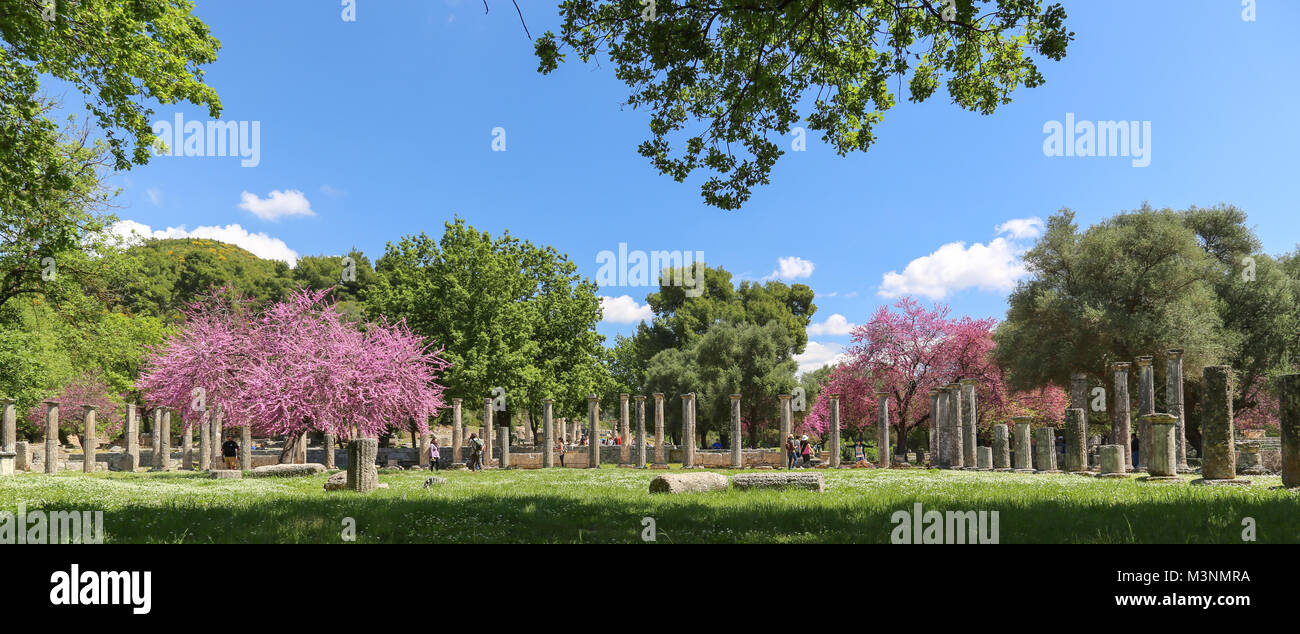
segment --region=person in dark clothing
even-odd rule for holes
[[[222,445],[222,454],[226,469],[231,470],[237,469],[240,449],[239,444],[234,441],[233,436],[227,436],[226,440]]]

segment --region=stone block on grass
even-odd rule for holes
[[[268,465],[254,468],[249,472],[250,477],[295,477],[315,475],[325,471],[324,465],[317,463],[307,463],[305,464],[284,464]]]
[[[738,474],[732,477],[732,484],[737,490],[795,488],[823,492],[825,487],[823,475],[819,473],[764,473]]]
[[[712,472],[694,472],[690,473],[670,473],[657,476],[649,484],[649,493],[680,493],[689,492],[720,491],[728,489],[728,478],[724,475]]]

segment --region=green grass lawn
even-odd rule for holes
[[[0,479],[0,511],[35,510],[103,510],[106,543],[340,543],[345,518],[354,518],[358,543],[476,543],[483,542],[574,543],[641,542],[643,517],[655,519],[658,543],[723,543],[890,542],[892,514],[920,502],[926,511],[998,511],[1001,543],[1087,542],[1242,543],[1243,518],[1254,518],[1259,542],[1300,542],[1300,494],[1280,490],[1278,477],[1255,477],[1249,487],[1208,487],[1094,479],[1078,476],[920,470],[824,470],[828,491],[732,491],[678,495],[648,494],[648,482],[660,472],[605,467],[599,470],[443,471],[447,484],[424,490],[425,472],[381,473],[380,480],[391,486],[362,496],[349,491],[324,492],[325,477],[212,480],[200,473],[19,475]]]

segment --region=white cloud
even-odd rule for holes
[[[969,288],[985,290],[1008,291],[1014,288],[1015,282],[1026,273],[1019,256],[1024,248],[1012,241],[999,237],[986,245],[977,243],[968,248],[961,242],[945,244],[929,255],[912,260],[901,274],[893,270],[884,274],[878,294],[883,297],[897,297],[903,295],[919,295],[938,300],[953,292]]]
[[[1039,237],[1042,233],[1045,225],[1042,219],[1038,217],[1029,217],[1031,218],[1013,219],[997,226],[995,229],[997,235],[1010,234],[1012,239],[1030,239]]]
[[[651,319],[653,314],[649,305],[639,305],[635,299],[628,295],[623,295],[618,297],[600,296],[603,314],[602,322],[621,324],[634,324]]]
[[[263,220],[275,221],[285,216],[314,216],[315,212],[311,208],[309,202],[300,190],[274,190],[264,199],[247,191],[241,192],[241,201],[239,208],[249,211]]]
[[[201,226],[189,231],[184,226],[170,227],[164,230],[153,230],[147,225],[131,220],[121,220],[110,226],[109,232],[122,237],[127,244],[134,244],[150,238],[159,239],[194,238],[210,239],[236,245],[252,253],[260,258],[283,261],[294,267],[298,258],[298,253],[287,246],[284,242],[265,233],[250,233],[237,224],[222,226]]]
[[[858,325],[849,322],[846,317],[837,313],[831,315],[822,323],[815,323],[808,326],[807,333],[814,336],[831,335],[848,335]]]
[[[154,206],[161,206],[162,200],[162,194],[159,189],[150,187],[146,191],[146,195]]]
[[[778,259],[778,269],[763,279],[774,279],[793,280],[793,279],[810,277],[814,269],[814,263],[810,261],[794,256],[789,257],[782,257]]]
[[[843,353],[843,349],[840,344],[830,343],[822,343],[809,340],[803,354],[797,355],[794,358],[798,364],[798,373],[802,374],[828,365],[842,362],[847,359],[847,355]]]

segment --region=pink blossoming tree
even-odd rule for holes
[[[92,405],[96,407],[96,441],[110,440],[121,433],[123,424],[122,415],[123,410],[121,396],[113,394],[99,371],[91,371],[76,377],[65,384],[53,398],[59,402],[59,430],[67,435],[77,435],[83,445],[86,439],[83,405]],[[39,403],[28,410],[26,418],[32,429],[44,432],[47,406],[43,403]]]

